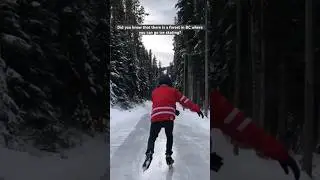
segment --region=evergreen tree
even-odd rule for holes
[[[151,92],[155,84],[158,73],[157,61],[150,50],[147,50],[142,43],[141,37],[137,32],[117,30],[115,28],[117,24],[126,24],[137,25],[143,23],[144,17],[146,14],[143,8],[138,0],[129,0],[125,1],[111,1],[113,19],[112,22],[113,26],[111,32],[111,61],[110,59],[111,71],[110,87],[111,93],[111,101],[112,105],[119,105],[125,108],[130,108],[135,103],[139,103],[150,98]]]
[[[36,1],[21,0],[17,1],[0,1],[0,34],[1,48],[0,52],[2,79],[4,85],[2,95],[4,102],[0,103],[3,111],[3,120],[0,125],[7,146],[11,148],[19,148],[16,144],[25,144],[30,138],[36,147],[49,151],[58,151],[62,148],[72,147],[76,142],[71,139],[77,139],[76,132],[84,132],[91,133],[98,130],[104,131],[105,124],[108,114],[105,108],[106,95],[105,90],[107,58],[109,55],[105,49],[108,43],[108,10],[107,3],[99,1],[65,1],[61,3],[57,1]]]

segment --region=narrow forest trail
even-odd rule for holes
[[[150,118],[150,114],[144,114],[138,118],[136,117],[128,118],[127,121],[131,121],[129,125],[137,118],[135,127],[125,128],[122,123],[122,127],[116,126],[110,127],[118,130],[115,134],[111,133],[111,142],[115,142],[115,138],[121,136],[121,129],[132,130],[129,132],[124,132],[127,134],[126,138],[121,141],[123,143],[118,143],[118,147],[115,146],[111,158],[111,165],[110,169],[111,179],[124,180],[191,180],[198,179],[209,180],[210,178],[209,145],[209,132],[204,124],[202,127],[201,124],[208,123],[207,119],[201,120],[195,115],[185,111],[181,111],[181,115],[176,120],[174,130],[174,134],[173,157],[175,161],[174,167],[171,171],[166,164],[165,159],[165,152],[166,138],[164,130],[161,131],[155,145],[155,149],[154,158],[150,167],[147,171],[143,172],[141,167],[145,156],[144,156],[147,140],[149,134]]]

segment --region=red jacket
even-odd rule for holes
[[[250,146],[258,151],[271,158],[275,160],[288,160],[289,156],[288,152],[284,146],[280,143],[273,137],[269,135],[262,129],[258,127],[253,123],[251,119],[245,116],[243,112],[236,108],[234,108],[232,104],[215,89],[211,94],[210,102],[211,106],[210,116],[211,122],[211,128],[218,128],[224,133],[228,135],[235,140],[244,144]]]
[[[176,102],[178,102],[183,106],[189,109],[194,112],[198,112],[200,111],[200,107],[196,104],[195,104],[180,92],[176,89],[165,85],[162,85],[153,90],[152,95],[152,106],[151,121],[154,122],[175,120]]]

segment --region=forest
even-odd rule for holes
[[[194,101],[206,108],[204,102],[205,98],[205,69],[208,68],[209,93],[216,88],[239,108],[249,116],[261,127],[284,143],[292,152],[303,156],[300,162],[306,172],[310,175],[312,171],[312,152],[320,152],[320,130],[320,80],[319,75],[320,62],[315,60],[319,58],[319,33],[320,12],[315,9],[320,8],[320,2],[309,0],[304,1],[292,0],[275,1],[263,0],[259,1],[249,0],[178,0],[175,7],[177,11],[174,21],[176,25],[195,24],[207,24],[207,40],[203,30],[195,31],[183,31],[182,35],[174,35],[174,58],[167,70],[175,82],[175,87],[179,89]],[[141,41],[141,37],[133,32],[120,32],[111,27],[111,36],[118,40],[111,40],[111,82],[110,87],[114,103],[120,103],[129,108],[129,102],[137,102],[149,98],[150,92],[155,85],[155,81],[162,71],[151,51],[146,50]],[[146,13],[138,0],[128,0],[123,3],[119,1],[111,1],[111,26],[117,23],[128,24],[141,24]],[[241,146],[233,141],[234,145],[234,155],[241,154]],[[208,67],[205,66],[206,52],[208,57]]]
[[[147,14],[138,0],[129,0],[122,2],[123,1],[112,0],[110,2],[111,8],[110,49],[111,56],[110,63],[110,105],[117,105],[123,108],[131,108],[134,104],[143,102],[145,100],[150,99],[152,89],[156,86],[158,78],[163,71],[161,64],[154,55],[151,50],[147,50],[142,43],[141,35],[136,31],[125,31],[116,29],[116,25],[124,25],[128,24],[133,25],[138,25],[143,23],[144,18]]]
[[[98,0],[88,1],[79,1],[69,0],[63,1],[55,0],[51,1],[41,0],[36,1],[28,0],[2,0],[0,4],[0,137],[0,144],[8,148],[21,151],[28,151],[27,147],[31,145],[45,151],[55,152],[81,144],[81,134],[85,133],[91,135],[106,131],[107,118],[109,118],[109,111],[106,107],[107,91],[106,85],[107,73],[107,59],[109,55],[106,50],[109,44],[109,7],[107,3]]]
[[[304,1],[291,0],[275,1],[263,0],[259,1],[249,0],[207,0],[208,16],[208,35],[209,87],[210,91],[215,88],[219,88],[220,92],[249,116],[261,127],[276,137],[295,153],[303,155],[301,162],[307,173],[311,176],[312,166],[312,152],[319,152],[320,130],[320,81],[319,74],[320,62],[315,60],[319,58],[319,24],[319,13],[316,9],[320,7],[319,1],[308,0]],[[204,85],[205,35],[204,31],[187,31],[180,35],[175,37],[175,57],[172,67],[178,87],[185,89],[188,95],[201,102],[204,98]],[[206,1],[179,0],[176,6],[178,10],[175,24],[205,24],[205,11]],[[234,143],[234,153],[239,155],[239,145]]]

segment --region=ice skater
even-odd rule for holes
[[[143,168],[144,170],[148,169],[151,163],[154,151],[154,147],[156,139],[161,129],[164,128],[167,139],[166,146],[166,153],[165,151],[166,158],[166,162],[170,167],[174,162],[174,161],[171,155],[173,154],[172,150],[173,142],[173,132],[175,116],[180,114],[176,109],[176,102],[178,102],[184,107],[189,109],[194,112],[196,112],[199,116],[203,118],[204,116],[200,109],[200,107],[196,104],[195,104],[189,99],[176,89],[172,87],[172,80],[168,75],[164,75],[159,78],[159,82],[158,87],[153,90],[152,95],[152,106],[151,121],[150,132],[147,147],[146,154],[145,152],[146,158],[143,164]]]

